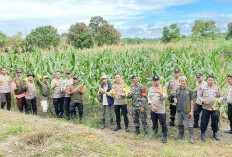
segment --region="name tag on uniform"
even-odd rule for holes
[[[202,92],[207,93],[208,93],[208,90],[205,90]]]

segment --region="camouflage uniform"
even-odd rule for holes
[[[147,121],[147,115],[145,111],[142,114],[140,111],[141,108],[146,108],[147,101],[146,100],[141,94],[145,89],[145,87],[144,86],[140,84],[136,85],[132,84],[130,87],[131,93],[129,97],[132,98],[132,114],[134,125],[137,128],[139,128],[140,123],[139,120],[139,116],[140,118],[145,131],[147,131],[148,126]]]

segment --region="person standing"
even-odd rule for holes
[[[113,129],[113,117],[112,106],[114,102],[114,98],[113,100],[111,93],[110,95],[111,85],[108,81],[108,77],[105,75],[101,77],[102,83],[100,86],[100,88],[98,92],[100,96],[101,109],[102,115],[101,117],[102,121],[102,125],[101,129],[104,129],[105,127],[105,112],[106,108],[107,108],[110,118],[110,129]]]
[[[215,80],[214,76],[208,75],[206,81],[207,79],[207,85],[204,87],[203,88],[199,94],[199,99],[202,104],[202,108],[201,125],[201,137],[202,141],[205,141],[206,137],[205,136],[205,132],[207,129],[207,128],[209,121],[210,115],[211,117],[211,125],[213,132],[213,136],[215,140],[219,141],[220,139],[217,133],[219,129],[219,125],[218,127],[220,113],[219,109],[219,105],[223,99],[220,89],[217,85],[214,84]]]
[[[37,76],[37,84],[39,87],[39,99],[42,109],[42,117],[47,117],[47,113],[49,105],[50,91],[50,87],[49,89],[48,82],[49,78],[48,76],[44,76],[43,79],[43,80],[44,81],[40,82],[40,78],[41,77]]]
[[[140,84],[138,75],[137,74],[133,74],[131,78],[132,78],[133,82],[133,83],[130,87],[131,93],[129,94],[129,98],[132,98],[132,116],[135,128],[136,129],[134,133],[137,135],[140,133],[139,126],[140,128],[140,124],[139,119],[141,120],[144,130],[144,135],[147,135],[148,131],[147,116],[146,111],[145,111],[147,103],[146,98],[146,92],[145,87],[141,84]]]
[[[6,67],[2,67],[1,69],[1,73],[2,73],[0,76],[0,86],[1,102],[1,109],[4,109],[5,104],[7,104],[7,110],[10,111],[11,107],[11,95],[13,94],[12,83],[11,77],[7,75],[7,69]]]
[[[229,89],[228,87],[227,95],[225,97],[226,101],[227,99],[228,111],[228,119],[230,123],[230,130],[225,131],[225,133],[227,133],[232,134],[232,74],[230,74],[227,76],[227,80],[229,84]]]
[[[175,120],[176,110],[176,105],[174,103],[174,99],[176,92],[177,88],[181,87],[180,86],[179,79],[180,74],[180,70],[178,69],[174,69],[174,79],[173,79],[169,81],[165,84],[166,89],[168,90],[170,94],[169,96],[170,108],[169,106],[170,112],[170,122],[167,124],[170,126],[175,126],[175,122],[174,124]]]
[[[68,95],[69,93],[71,101],[70,104],[70,109],[69,107],[71,117],[72,117],[73,120],[74,118],[74,116],[73,115],[76,107],[78,108],[79,116],[79,121],[82,125],[84,123],[82,117],[83,119],[83,97],[82,97],[84,93],[84,89],[83,86],[81,86],[78,82],[78,78],[79,77],[75,76],[73,78],[73,82],[70,86],[69,84],[68,91]]]
[[[178,111],[178,123],[179,135],[175,138],[178,139],[182,139],[184,136],[184,126],[183,121],[185,120],[189,129],[189,142],[193,144],[194,143],[193,136],[193,127],[192,123],[191,118],[193,115],[193,91],[188,87],[187,86],[187,79],[185,76],[181,76],[179,80],[180,80],[181,87],[179,88],[177,88],[176,95],[173,102],[177,104],[176,107]]]
[[[115,77],[116,83],[114,84],[112,89],[116,92],[115,96],[114,97],[114,111],[115,111],[117,127],[113,130],[116,131],[117,131],[122,128],[121,127],[120,109],[121,109],[123,117],[124,117],[125,128],[126,132],[129,132],[129,127],[128,129],[129,122],[127,114],[128,114],[126,98],[126,92],[122,89],[125,88],[127,86],[126,83],[122,82],[121,80],[121,76],[120,74],[116,74]]]
[[[64,110],[63,108],[64,102],[63,92],[62,91],[64,86],[63,83],[63,79],[62,79],[60,71],[56,71],[55,73],[55,77],[56,78],[52,79],[51,84],[52,93],[53,101],[53,105],[55,109],[55,111],[57,118],[63,118],[63,114]]]
[[[72,75],[70,71],[67,71],[66,74],[66,79],[64,81],[64,87],[63,89],[65,94],[64,97],[64,102],[66,117],[67,120],[70,120],[70,114],[69,110],[70,106],[70,101],[71,101],[70,99],[70,95],[69,95],[67,90],[69,85],[73,84],[73,78],[71,78]],[[76,110],[74,110],[74,114],[76,117]]]
[[[26,100],[26,108],[27,112],[25,113],[30,114],[32,114],[30,113],[37,115],[36,97],[36,89],[33,79],[34,79],[34,75],[32,74],[28,74],[27,77],[28,77],[28,81],[25,81],[25,83],[23,87],[24,90],[25,88],[26,92],[25,98]]]
[[[15,97],[17,101],[18,108],[21,113],[23,112],[24,109],[26,114],[26,102],[25,97],[26,91],[27,90],[23,89],[24,84],[24,80],[22,79],[26,78],[22,76],[22,72],[21,69],[17,69],[19,70],[16,70],[16,77],[13,79],[12,84],[12,89],[13,89],[15,93]]]
[[[162,127],[163,138],[162,141],[164,143],[168,142],[167,141],[167,131],[168,131],[166,123],[165,103],[165,101],[166,97],[167,99],[167,92],[166,88],[161,86],[160,83],[160,77],[158,76],[153,76],[153,80],[154,86],[150,87],[149,91],[148,92],[148,104],[150,105],[151,111],[151,118],[153,125],[152,129],[156,135],[158,132],[158,119],[160,123]]]
[[[197,94],[196,102],[194,106],[194,128],[199,128],[199,124],[198,123],[201,111],[202,111],[202,105],[199,100],[199,98],[198,100],[199,94],[203,87],[207,85],[208,84],[204,81],[203,76],[203,74],[202,73],[198,73],[197,72],[196,77],[197,80],[195,89],[193,91],[194,95]]]

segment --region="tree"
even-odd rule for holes
[[[197,35],[206,37],[211,36],[213,36],[219,33],[220,31],[218,27],[217,29],[216,22],[213,20],[204,21],[202,20],[196,20],[194,26],[192,27],[192,31],[193,35]]]
[[[230,39],[232,36],[232,22],[227,25],[228,29],[228,34],[227,32],[226,40]]]
[[[5,43],[6,38],[7,40],[7,35],[0,31],[0,48],[4,47]]]
[[[91,17],[89,25],[90,29],[92,34],[97,34],[98,32],[98,27],[102,25],[103,24],[107,23],[107,21],[102,18],[104,17],[98,16],[94,16],[92,17]]]
[[[55,47],[59,44],[60,40],[60,37],[57,31],[57,29],[52,26],[48,25],[49,26],[43,26],[37,27],[37,28],[32,30],[26,37],[26,41],[30,44],[37,46],[41,48],[46,48]]]
[[[74,46],[75,48],[79,48],[81,49],[85,48],[89,48],[93,47],[94,44],[93,39],[92,37],[89,29],[86,25],[87,24],[81,23],[76,23],[75,25],[71,25],[71,26],[68,33],[67,38],[68,38],[68,42]]]
[[[181,35],[180,32],[180,28],[176,25],[178,24],[171,24],[169,28],[167,26],[163,27],[163,34],[162,38],[163,42],[166,42],[175,41],[179,40]]]
[[[114,26],[107,23],[106,23],[102,25],[98,28],[98,32],[95,37],[95,40],[98,46],[101,46],[105,44],[108,45],[116,45],[120,43],[121,34],[114,28]]]

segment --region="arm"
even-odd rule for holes
[[[14,91],[17,90],[16,82],[14,81],[12,81],[12,88]]]
[[[222,102],[224,98],[219,87],[218,86],[219,98],[218,100],[220,100],[217,102],[221,103]]]
[[[57,86],[57,84],[55,84],[55,80],[53,79],[51,83],[51,87],[53,91]]]
[[[177,90],[174,98],[174,103],[177,104],[178,103],[177,94]]]
[[[193,97],[193,92],[194,91],[190,90],[190,113],[189,113],[192,118],[193,114],[193,101],[194,95]]]
[[[72,91],[71,90],[70,86],[68,86],[67,93],[68,91],[68,95],[71,95],[76,92]]]

